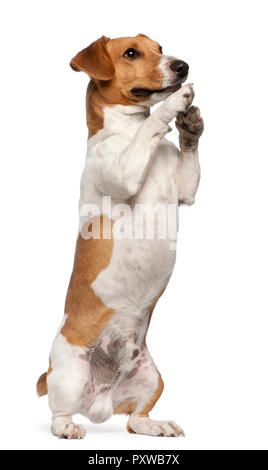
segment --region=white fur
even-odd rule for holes
[[[50,356],[52,371],[47,377],[47,382],[49,401],[49,405],[53,415],[51,427],[53,434],[62,437],[74,437],[73,434],[77,432],[77,438],[84,437],[85,433],[82,427],[74,428],[72,421],[72,414],[75,414],[80,407],[81,397],[81,393],[89,377],[89,364],[79,357],[86,353],[84,349],[77,346],[71,346],[66,340],[59,330],[53,343]]]
[[[162,72],[163,76],[162,88],[164,88],[170,85],[170,64],[172,60],[176,60],[176,58],[171,56],[163,55],[162,57],[161,55],[160,61],[158,67]]]
[[[164,421],[152,420],[147,417],[140,417],[133,415],[129,417],[129,425],[134,432],[136,433],[148,435],[158,436],[173,437],[184,436],[184,432],[181,427],[177,425],[174,421]]]
[[[113,407],[118,405],[124,400],[137,400],[137,409],[134,417],[130,417],[130,424],[134,431],[146,434],[180,435],[182,431],[178,426],[169,422],[154,422],[145,418],[138,418],[137,414],[149,400],[158,384],[158,372],[143,343],[149,319],[149,308],[154,300],[165,288],[171,275],[175,261],[175,251],[170,249],[170,242],[175,242],[168,234],[165,239],[140,240],[132,239],[115,240],[111,261],[108,267],[100,273],[92,285],[94,292],[105,304],[114,309],[115,313],[97,343],[89,354],[94,353],[95,347],[99,347],[105,352],[114,338],[124,341],[120,355],[120,373],[107,389],[97,388],[92,393],[89,362],[81,358],[87,351],[83,348],[69,345],[59,331],[51,351],[52,371],[47,378],[50,407],[53,413],[52,430],[56,435],[67,437],[83,437],[84,429],[72,423],[72,414],[79,412],[84,414],[95,422],[101,422],[109,418],[113,411]],[[193,96],[191,87],[185,86],[165,100],[156,111],[149,115],[148,103],[135,106],[118,106],[104,109],[104,128],[88,141],[87,156],[81,182],[80,212],[89,204],[94,203],[102,210],[102,195],[111,195],[112,209],[116,204],[128,201],[133,213],[136,204],[150,203],[158,210],[157,205],[161,202],[166,209],[166,218],[169,204],[177,205],[182,195],[184,201],[192,204],[199,179],[199,168],[197,151],[180,152],[172,143],[165,139],[165,134],[170,130],[168,124],[180,111],[184,111],[191,103]],[[136,348],[139,352],[137,358],[133,362],[133,353]],[[80,226],[84,220],[84,214]]]

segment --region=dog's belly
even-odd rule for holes
[[[116,240],[115,238],[111,261],[109,266],[98,275],[97,279],[93,282],[92,287],[96,295],[100,297],[105,304],[112,308],[117,312],[123,311],[126,313],[137,315],[145,308],[151,305],[154,300],[159,296],[166,286],[173,270],[176,254],[171,241],[167,239],[161,240]]]

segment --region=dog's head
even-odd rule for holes
[[[187,64],[181,60],[169,56],[163,55],[161,46],[156,42],[144,35],[140,34],[138,36],[113,39],[102,36],[102,37],[80,52],[73,58],[70,64],[75,71],[82,71],[88,74],[98,85],[107,102],[111,104],[135,104],[148,101],[148,105],[165,99],[170,94],[179,89],[182,83],[186,80],[189,68]]]

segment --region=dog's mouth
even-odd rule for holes
[[[158,93],[172,93],[176,91],[180,88],[181,88],[181,82],[177,82],[177,83],[161,89],[157,89],[137,88],[132,88],[131,91],[132,94],[137,97],[147,97],[153,94]]]

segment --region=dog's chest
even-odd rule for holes
[[[158,204],[178,204],[178,188],[177,179],[178,153],[177,148],[170,142],[166,139],[163,139],[162,143],[158,146],[153,162],[146,179],[140,191],[134,199],[135,204],[144,203],[149,203],[153,205]]]
[[[178,150],[173,144],[164,138],[153,156],[152,163],[144,182],[138,193],[128,202],[115,198],[111,201],[111,217],[114,222],[114,230],[116,218],[114,214],[118,212],[116,205],[121,204],[120,208],[125,210],[121,226],[123,230],[123,236],[113,230],[113,250],[109,265],[105,270],[101,271],[92,285],[95,295],[99,296],[105,304],[110,306],[117,312],[123,311],[135,316],[149,307],[166,286],[174,266],[176,253],[175,249],[177,229],[178,191],[177,179]],[[119,154],[129,143],[135,134],[135,121],[130,130],[121,125],[119,134],[118,124],[111,121],[109,129],[113,136],[103,144],[102,138],[106,136],[99,134],[102,155],[98,155],[99,149],[96,138],[87,163],[89,170],[95,159],[102,163],[109,152],[115,151]],[[82,193],[80,203],[81,207],[86,203],[96,203],[102,212],[102,203],[94,189],[94,182],[92,178],[92,171],[88,171],[84,181],[87,191]],[[143,151],[143,147],[138,150]]]

